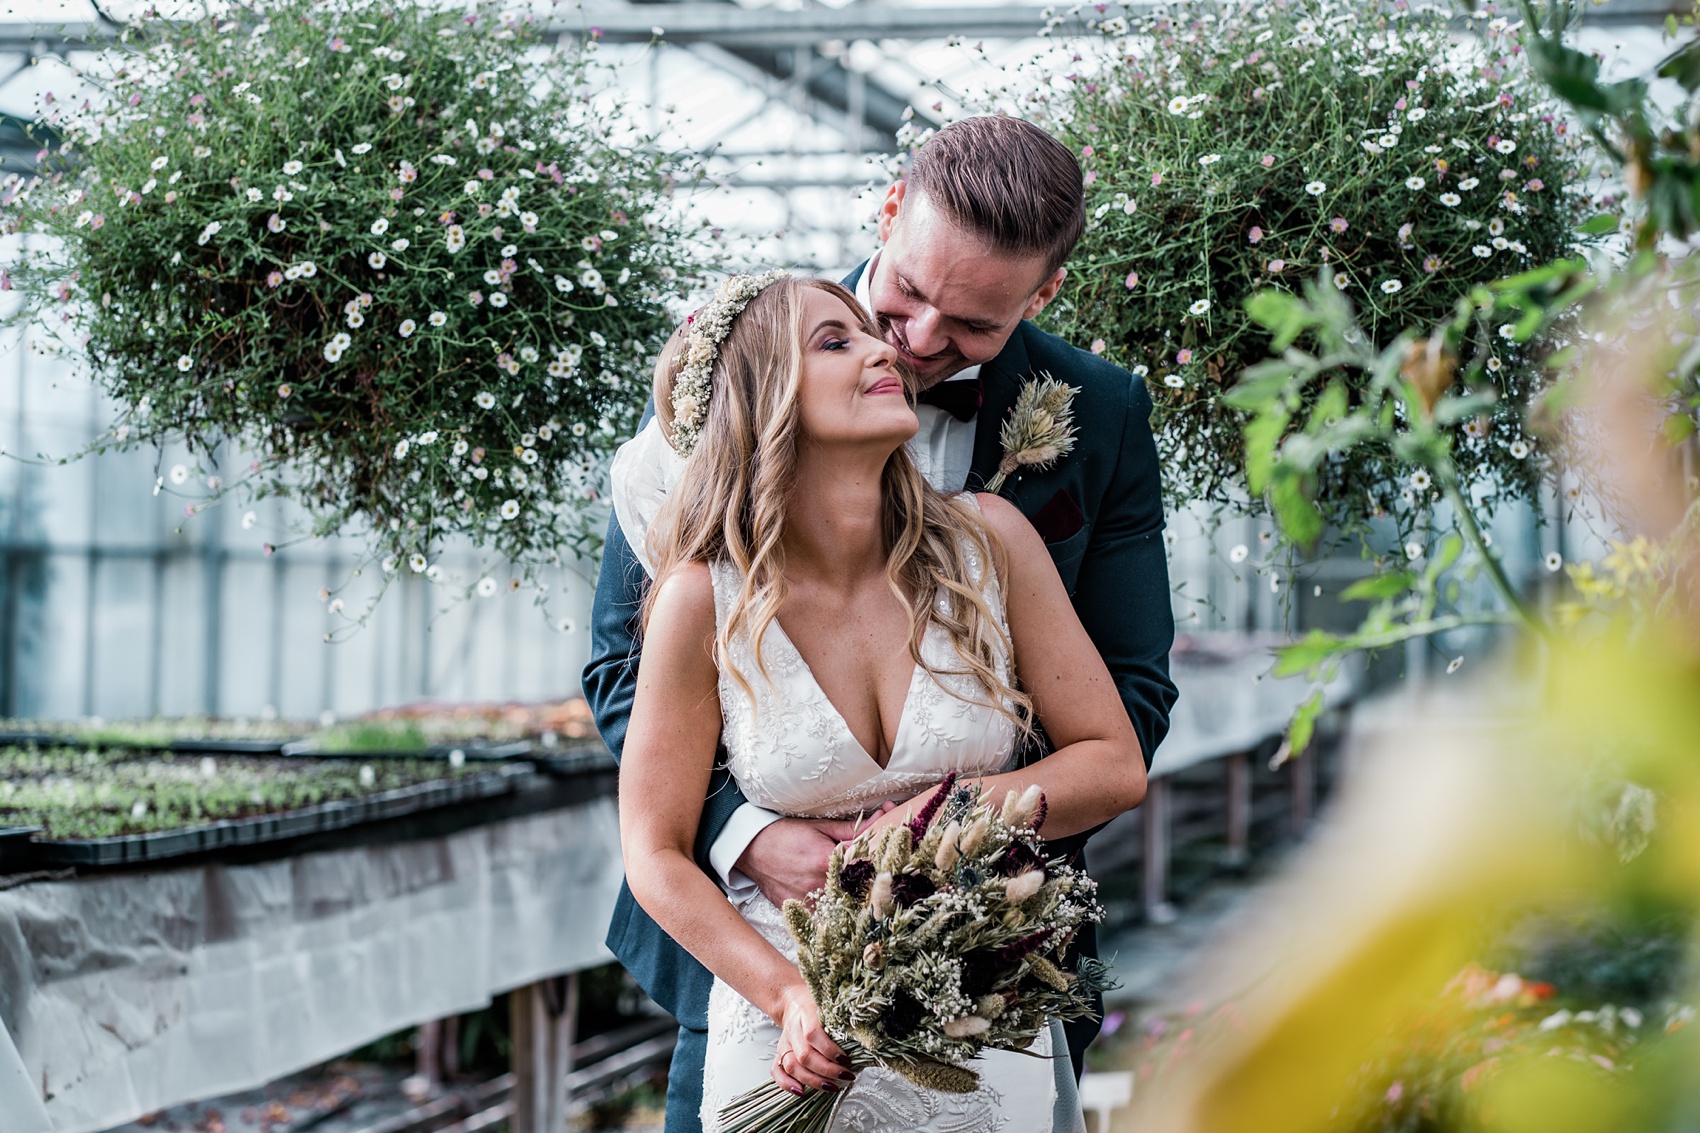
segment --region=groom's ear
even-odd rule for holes
[[[877,231],[882,244],[888,241],[898,221],[906,191],[906,186],[902,180],[897,180],[889,187],[877,214]]]
[[[1022,319],[1033,319],[1056,297],[1066,277],[1066,268],[1059,267],[1032,295],[1022,315]]]

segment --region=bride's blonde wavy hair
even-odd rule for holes
[[[730,661],[730,641],[747,630],[762,678],[772,683],[761,654],[762,637],[778,615],[787,595],[782,535],[794,483],[801,430],[798,396],[807,334],[802,301],[805,287],[822,290],[842,300],[867,334],[879,336],[850,291],[826,280],[784,278],[762,290],[737,318],[717,353],[706,420],[680,480],[652,523],[646,542],[656,575],[643,608],[643,625],[647,628],[653,596],[672,573],[688,563],[726,561],[738,567],[743,585],[716,635],[716,660],[753,699],[751,683]],[[1001,543],[973,505],[942,495],[924,479],[905,446],[899,444],[884,468],[881,484],[882,529],[887,549],[886,577],[909,619],[909,651],[916,664],[932,674],[971,675],[988,695],[985,702],[1011,718],[1024,731],[1030,729],[1031,699],[998,674],[997,658],[1013,656],[1009,636],[977,585],[970,564],[971,553],[990,571],[1003,555]],[[683,359],[689,325],[680,327],[663,350],[655,372],[654,403],[664,431],[672,439],[672,387]],[[944,629],[963,667],[941,671],[924,660],[920,643],[933,624]],[[913,376],[904,372],[904,382],[913,390]]]

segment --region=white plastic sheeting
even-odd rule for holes
[[[34,883],[0,893],[0,1022],[16,1043],[17,1059],[0,1040],[0,1133],[33,1133],[27,1101],[13,1102],[19,1063],[54,1133],[89,1133],[183,1101],[246,1088],[323,1061],[394,1030],[484,1006],[499,992],[610,960],[602,943],[621,875],[614,802],[603,798],[584,805],[501,821],[437,839],[343,849],[248,865],[209,865]]]

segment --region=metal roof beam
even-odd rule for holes
[[[859,2],[842,8],[810,7],[788,11],[773,7],[745,8],[723,3],[648,3],[619,5],[597,2],[556,18],[549,30],[562,35],[597,35],[606,43],[646,43],[658,37],[675,43],[711,42],[725,46],[777,48],[816,45],[824,42],[864,40],[1015,39],[1034,37],[1046,26],[1048,9],[1029,4],[973,4],[957,6],[901,6]],[[1684,0],[1610,0],[1584,9],[1585,25],[1662,24],[1668,16],[1690,15],[1693,7]],[[1071,13],[1072,5],[1056,5],[1054,11],[1061,20],[1049,34],[1056,36],[1093,34],[1086,21],[1103,17],[1091,3]],[[1155,0],[1138,0],[1112,5],[1111,10],[1140,11],[1163,6]]]

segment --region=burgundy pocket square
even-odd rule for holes
[[[1066,489],[1061,489],[1030,519],[1034,527],[1047,543],[1056,543],[1068,539],[1079,531],[1084,523],[1083,513]]]

